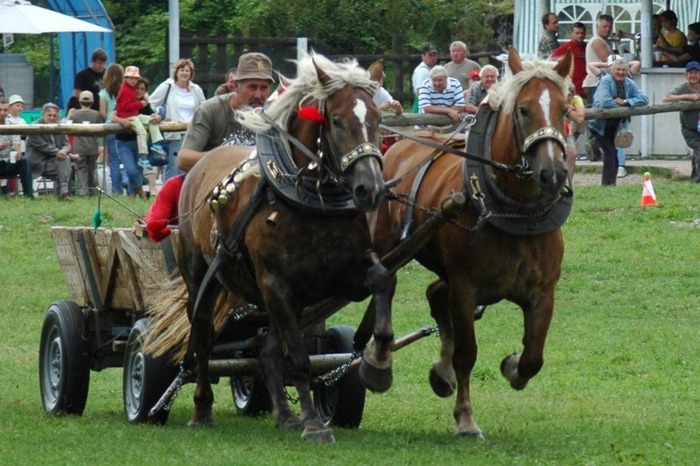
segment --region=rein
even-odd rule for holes
[[[521,173],[528,168],[518,164],[514,165],[510,165],[494,161],[488,158],[476,155],[471,153],[467,150],[462,150],[447,146],[446,144],[437,143],[433,141],[396,128],[380,124],[380,128],[387,130],[407,139],[409,139],[437,150],[459,156],[466,159],[482,163],[503,171],[517,174]],[[387,182],[387,188],[391,188],[402,182],[403,176],[400,178],[396,178]],[[421,165],[432,159],[434,152],[421,164]]]
[[[290,134],[286,129],[282,127],[276,122],[268,115],[263,111],[260,112],[263,119],[268,124],[280,134],[285,136],[289,141],[293,145],[304,153],[307,157],[320,166],[322,162],[321,158],[312,151],[300,141],[295,137]]]

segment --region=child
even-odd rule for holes
[[[83,195],[92,194],[97,185],[95,180],[97,158],[103,150],[103,147],[99,145],[98,137],[92,136],[74,136],[73,151],[79,154],[79,158],[76,164],[79,189],[78,194]],[[98,111],[91,108],[94,101],[94,97],[91,91],[86,90],[81,92],[79,96],[80,109],[74,110],[71,115],[73,122],[77,124],[88,123],[102,123],[103,120]]]
[[[129,66],[125,68],[124,76],[124,82],[121,87],[117,96],[115,109],[118,117],[128,119],[137,136],[137,141],[140,158],[138,165],[145,169],[151,169],[153,168],[147,158],[148,154],[147,136],[150,134],[152,145],[152,150],[161,155],[166,155],[165,151],[159,142],[164,139],[157,125],[149,124],[150,116],[140,114],[141,109],[149,105],[146,95],[142,100],[137,99],[135,87],[140,77],[139,70],[137,66]]]

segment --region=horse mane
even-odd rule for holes
[[[296,63],[298,78],[290,79],[280,75],[280,79],[284,86],[284,90],[278,98],[265,108],[264,112],[279,125],[285,126],[295,111],[313,101],[322,101],[347,86],[363,89],[372,96],[377,92],[378,83],[370,79],[369,72],[359,66],[358,62],[354,59],[346,59],[340,62],[334,62],[322,55],[312,52],[310,54],[304,53],[301,59],[291,61]],[[264,132],[269,130],[270,126],[262,117],[259,109],[248,109],[236,112],[238,121],[250,130],[257,132]],[[325,73],[328,78],[324,84],[318,78],[317,67]]]
[[[538,60],[528,60],[522,62],[523,70],[516,74],[510,76],[493,86],[488,93],[488,98],[489,104],[494,111],[501,110],[503,115],[508,115],[512,113],[516,103],[516,99],[524,86],[532,79],[543,79],[550,80],[558,86],[565,97],[568,92],[568,84],[571,79],[562,77],[553,68],[558,62]]]

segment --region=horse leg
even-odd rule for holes
[[[220,284],[216,279],[212,279],[202,288],[195,286],[190,288],[190,293],[188,299],[188,315],[190,316],[191,326],[190,338],[186,360],[186,364],[191,364],[193,357],[195,362],[197,385],[194,394],[194,411],[188,425],[192,427],[199,426],[214,426],[212,411],[214,397],[209,376],[209,358],[214,335],[212,320],[214,307],[221,288]],[[202,295],[200,302],[195,304],[198,293]]]
[[[281,337],[278,333],[275,326],[271,326],[261,353],[261,358],[263,366],[264,380],[272,401],[276,426],[279,428],[286,428],[301,429],[302,425],[301,419],[294,413],[289,405],[288,399],[284,387],[284,358],[282,352]]]
[[[511,387],[517,390],[521,390],[525,388],[529,380],[539,372],[543,365],[543,351],[548,330],[552,318],[554,305],[554,285],[549,291],[541,295],[538,302],[521,305],[524,315],[524,321],[523,354],[514,353],[507,356],[501,361],[501,373],[510,383]]]
[[[438,327],[441,343],[440,358],[437,362],[433,363],[429,376],[430,385],[436,395],[440,397],[447,397],[453,394],[456,386],[455,373],[452,363],[454,344],[454,336],[452,322],[449,313],[449,290],[447,284],[441,280],[437,280],[428,287],[426,294],[430,306],[431,314]]]
[[[302,438],[322,443],[336,443],[332,430],[320,418],[314,407],[309,384],[311,372],[309,356],[301,333],[295,329],[284,329],[285,339],[288,343],[288,369],[287,374],[296,388],[301,408],[301,418],[303,427]]]
[[[394,279],[388,271],[382,264],[378,256],[374,251],[370,251],[366,258],[370,262],[366,280],[366,286],[371,292],[374,305],[375,317],[373,336],[365,348],[359,370],[360,378],[367,388],[375,392],[384,392],[390,388],[393,380],[392,363],[392,350],[394,335],[391,320],[391,303],[394,287]]]
[[[271,359],[266,358],[266,379],[273,403],[277,427],[290,427],[303,426],[302,438],[322,442],[331,443],[335,442],[332,430],[325,425],[314,409],[309,383],[311,374],[309,357],[295,311],[290,304],[293,300],[292,295],[287,288],[272,278],[260,280],[264,300],[272,321],[272,328],[276,330],[272,336],[277,342],[276,352],[278,361],[285,360],[284,368],[281,363],[275,372]],[[284,374],[291,380],[297,391],[301,408],[301,420],[291,411],[284,390]]]
[[[478,350],[474,330],[474,312],[475,300],[472,292],[466,284],[466,280],[460,280],[452,277],[451,284],[465,284],[461,286],[449,286],[449,306],[451,319],[453,323],[454,339],[454,350],[452,358],[452,362],[457,381],[457,395],[453,415],[456,422],[456,431],[457,435],[474,437],[479,440],[484,440],[482,432],[474,420],[472,406],[470,398],[470,381],[471,373],[475,364]]]

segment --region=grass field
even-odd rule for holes
[[[4,305],[0,307],[0,465],[48,464],[393,464],[524,464],[604,465],[611,464],[697,464],[700,447],[700,375],[695,355],[700,354],[700,247],[700,193],[696,184],[654,178],[659,207],[639,208],[641,186],[577,187],[573,213],[564,227],[566,251],[554,318],[545,351],[545,367],[523,392],[513,391],[498,372],[503,356],[521,347],[522,321],[520,310],[508,302],[491,306],[476,327],[480,350],[472,381],[472,398],[476,418],[487,439],[483,442],[454,437],[453,398],[435,398],[427,383],[427,373],[438,350],[437,337],[426,338],[395,354],[395,380],[391,391],[381,395],[369,394],[361,428],[357,430],[335,429],[336,445],[318,445],[302,441],[298,432],[276,430],[270,416],[254,419],[239,417],[234,410],[227,383],[216,385],[215,429],[187,429],[193,386],[187,385],[175,403],[166,427],[127,425],[122,410],[121,369],[92,373],[87,406],[83,417],[48,417],[43,413],[38,388],[38,347],[43,315],[51,302],[68,298],[49,235],[51,225],[89,225],[95,202],[86,198],[65,204],[46,197],[37,201],[0,200],[0,284]],[[432,277],[414,262],[402,270],[393,312],[397,336],[432,323],[423,297],[425,286]],[[107,200],[102,206],[105,227],[130,226],[133,216]],[[364,307],[358,303],[335,314],[332,321],[357,325]],[[140,214],[149,206],[144,200],[129,203]]]

